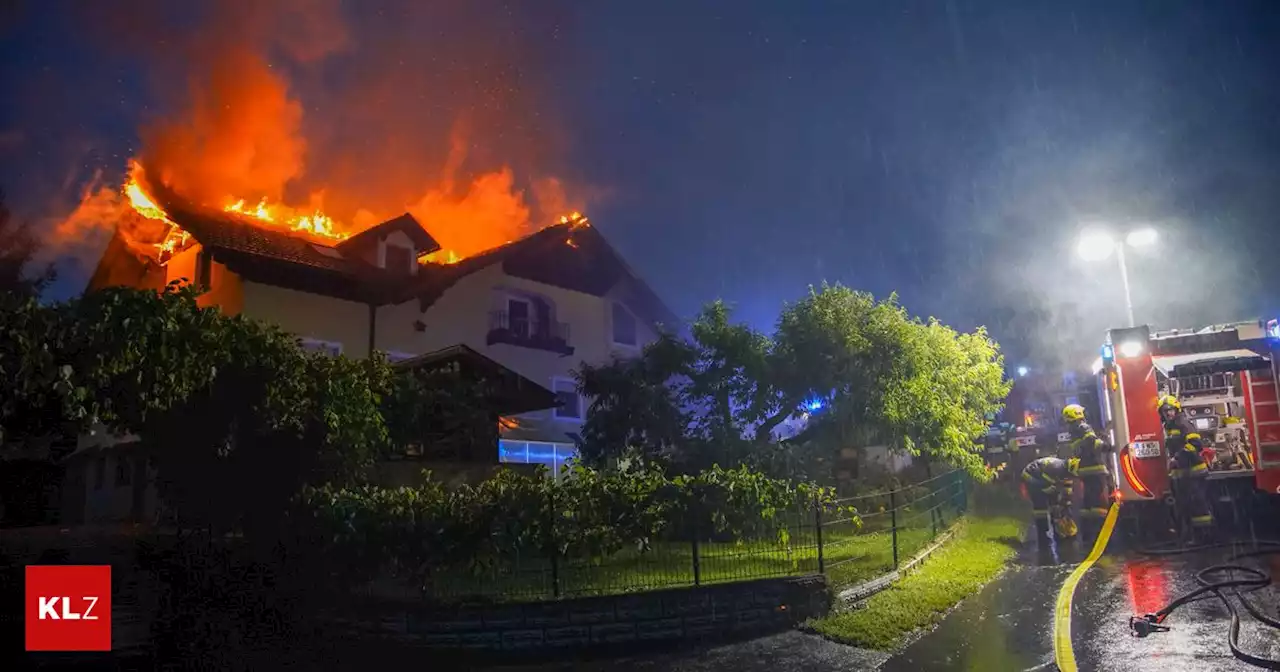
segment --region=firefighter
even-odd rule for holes
[[[1064,538],[1074,537],[1075,527],[1070,515],[1070,506],[1072,487],[1079,470],[1080,458],[1063,459],[1054,457],[1043,457],[1030,462],[1022,471],[1022,478],[1031,501],[1037,529],[1037,536],[1042,545],[1048,534],[1050,518],[1052,518],[1058,536]]]
[[[1166,452],[1170,463],[1169,475],[1175,501],[1175,512],[1184,529],[1188,528],[1197,536],[1207,536],[1213,525],[1213,518],[1208,499],[1206,479],[1208,468],[1201,454],[1204,446],[1200,435],[1184,412],[1178,399],[1171,394],[1158,398],[1157,407],[1164,427]]]
[[[1098,437],[1086,420],[1084,407],[1075,403],[1063,407],[1061,417],[1070,434],[1069,457],[1079,458],[1080,464],[1078,472],[1083,488],[1083,500],[1080,515],[1086,541],[1090,541],[1100,528],[1110,506],[1111,478],[1107,465],[1112,447]]]

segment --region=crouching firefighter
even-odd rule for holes
[[[1178,399],[1171,395],[1165,395],[1156,402],[1164,428],[1166,453],[1169,457],[1169,477],[1175,501],[1175,512],[1184,533],[1189,532],[1196,536],[1206,536],[1212,531],[1213,519],[1207,492],[1207,482],[1208,468],[1202,456],[1203,444],[1200,435],[1184,412]]]
[[[1085,419],[1085,409],[1079,404],[1069,404],[1062,409],[1062,419],[1070,435],[1070,457],[1079,459],[1078,475],[1083,486],[1083,501],[1080,512],[1082,535],[1086,543],[1092,541],[1100,529],[1111,504],[1112,481],[1108,466],[1112,447],[1097,436],[1095,432]]]
[[[1075,535],[1075,524],[1070,515],[1070,508],[1072,488],[1080,463],[1078,458],[1063,459],[1054,457],[1043,457],[1030,462],[1021,472],[1032,506],[1039,543],[1045,545],[1051,517],[1058,538],[1069,538]]]

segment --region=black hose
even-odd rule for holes
[[[1234,603],[1229,598],[1233,595],[1256,620],[1272,628],[1280,629],[1280,620],[1267,615],[1241,592],[1241,588],[1247,588],[1246,594],[1273,584],[1271,575],[1263,570],[1245,565],[1224,563],[1208,567],[1197,572],[1196,580],[1200,587],[1175,599],[1155,613],[1129,619],[1135,635],[1141,637],[1151,633],[1169,630],[1163,623],[1168,616],[1182,606],[1211,596],[1218,597],[1230,615],[1228,643],[1233,656],[1247,663],[1267,669],[1280,670],[1280,660],[1261,657],[1242,650],[1239,646],[1240,617]],[[1162,549],[1145,549],[1140,552],[1149,555],[1164,556],[1225,547],[1236,548],[1239,544],[1220,543]],[[1227,558],[1228,562],[1245,558],[1280,554],[1280,541],[1256,541],[1257,549],[1236,553]],[[1243,574],[1243,578],[1236,578],[1236,574]],[[1227,578],[1216,578],[1223,574]]]

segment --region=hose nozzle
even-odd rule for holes
[[[1148,614],[1142,617],[1136,616],[1131,616],[1129,620],[1129,624],[1132,636],[1139,638],[1145,637],[1153,633],[1170,631],[1169,627],[1161,625],[1161,618],[1154,614]]]

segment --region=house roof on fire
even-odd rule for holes
[[[450,264],[422,262],[413,276],[388,271],[370,263],[354,252],[373,237],[394,230],[405,232],[422,255],[441,248],[422,224],[407,213],[334,245],[250,222],[236,215],[165,202],[169,216],[219,262],[245,280],[377,305],[396,304],[418,298],[424,311],[446,291],[466,276],[499,263],[506,274],[599,296],[621,289],[622,299],[644,319],[670,326],[677,325],[675,316],[594,227],[562,223]],[[101,286],[110,262],[105,255],[89,287]],[[109,246],[108,253],[126,249],[127,245]]]

